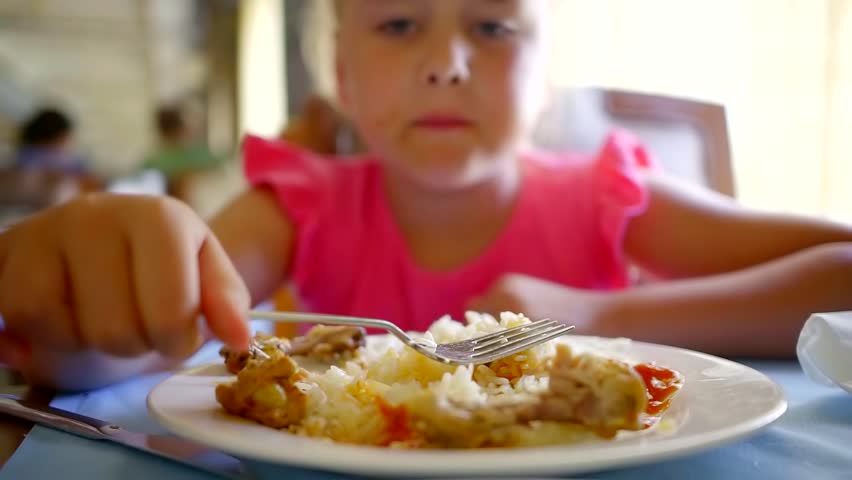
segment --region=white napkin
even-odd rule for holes
[[[815,381],[826,385],[839,386],[852,394],[852,311],[846,312],[820,313],[811,315],[805,324],[799,336],[797,347],[797,353],[801,366],[808,377]]]

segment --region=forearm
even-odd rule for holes
[[[602,313],[594,327],[594,333],[611,336],[624,336],[636,339],[675,345],[728,356],[786,357],[794,355],[796,340],[804,322],[811,313],[825,311],[852,310],[852,243],[835,243],[812,248],[768,263],[740,271],[708,277],[642,286],[608,296]]]
[[[652,195],[647,212],[629,222],[624,248],[632,260],[648,271],[661,278],[676,279],[713,275],[751,267],[796,253],[801,250],[832,242],[852,242],[852,225],[827,221],[823,219],[756,211],[743,208],[731,199],[652,175],[647,180]]]
[[[215,217],[210,223],[212,231],[220,242],[247,286],[254,304],[258,303],[266,299],[281,285],[286,281],[291,252],[293,237],[292,228],[273,194],[264,190],[250,190],[238,198]]]

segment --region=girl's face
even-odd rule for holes
[[[388,167],[424,186],[444,188],[461,187],[493,177],[513,164],[519,144],[531,128],[540,107],[543,90],[543,19],[548,2],[541,0],[345,0],[338,3],[337,70],[340,101],[370,149],[388,162]]]

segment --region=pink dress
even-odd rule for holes
[[[436,272],[424,269],[415,263],[394,220],[382,186],[383,167],[375,158],[339,159],[319,156],[288,144],[249,136],[244,143],[245,172],[251,185],[272,188],[295,229],[295,238],[290,277],[303,311],[361,316],[390,320],[406,330],[422,330],[446,313],[461,321],[467,300],[485,293],[493,283],[506,273],[525,274],[577,288],[603,290],[624,288],[628,283],[628,270],[622,244],[627,223],[646,209],[648,194],[639,173],[653,163],[646,149],[629,133],[617,131],[611,133],[598,153],[591,156],[543,153],[527,154],[523,160],[524,173],[519,198],[507,226],[484,252],[456,270]]]

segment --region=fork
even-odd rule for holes
[[[382,329],[388,332],[413,349],[429,358],[443,363],[455,365],[484,364],[518,353],[561,336],[574,329],[573,325],[565,325],[550,319],[544,319],[482,336],[458,342],[439,344],[427,339],[413,338],[393,323],[385,320],[329,315],[259,311],[250,311],[248,317],[276,322],[298,323],[302,322],[332,325],[340,325]]]

